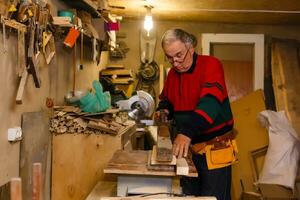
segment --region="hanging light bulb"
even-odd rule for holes
[[[144,28],[147,32],[148,37],[149,35],[150,30],[153,28],[153,23],[152,16],[150,15],[146,15],[145,17],[144,24]]]
[[[145,6],[147,10],[147,12],[145,16],[144,23],[144,28],[147,32],[147,36],[149,36],[149,33],[153,27],[153,21],[151,13],[151,8],[154,8],[151,6]]]

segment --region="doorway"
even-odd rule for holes
[[[211,55],[216,57],[222,62],[224,70],[225,77],[229,98],[231,102],[237,100],[255,90],[259,89],[263,89],[264,65],[264,36],[261,34],[202,34],[202,49],[204,55]]]

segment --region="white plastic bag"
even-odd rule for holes
[[[260,183],[272,184],[276,184],[291,188],[293,189],[295,184],[295,180],[297,173],[298,166],[300,153],[300,141],[296,132],[287,118],[284,111],[275,112],[270,110],[266,110],[259,113],[259,120],[261,123],[261,125],[267,128],[269,133],[269,145],[265,159],[263,168],[258,181]]]

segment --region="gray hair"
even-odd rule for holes
[[[163,47],[175,41],[179,41],[178,40],[189,46],[194,47],[198,46],[197,45],[197,40],[195,36],[194,35],[187,32],[181,29],[177,28],[175,29],[170,29],[165,32],[162,38],[161,44],[162,46]]]

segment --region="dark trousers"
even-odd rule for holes
[[[182,177],[180,181],[183,192],[185,195],[204,196],[215,196],[219,200],[231,200],[231,166],[226,167],[217,169],[210,170],[209,171],[207,167],[205,155],[201,155],[197,154],[198,155],[193,155],[193,160],[198,172],[198,177],[195,178],[191,177]]]

